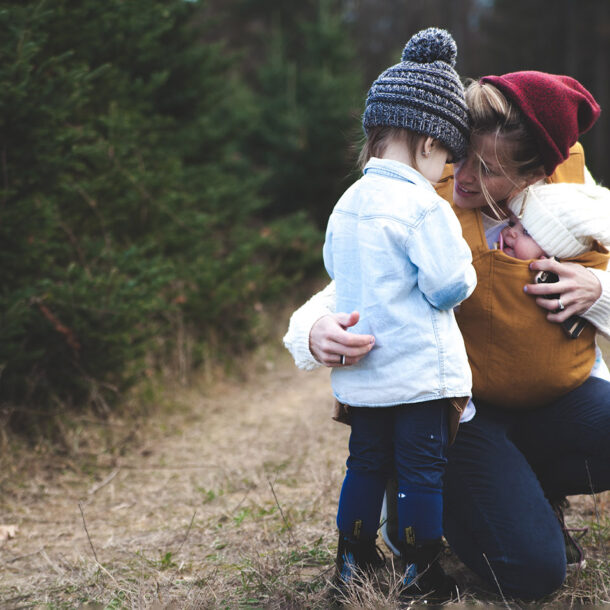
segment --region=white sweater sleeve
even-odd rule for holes
[[[596,327],[599,332],[610,340],[610,272],[596,269],[588,269],[597,276],[601,284],[602,292],[600,298],[581,316]],[[586,166],[585,165],[585,184],[597,184]]]
[[[298,368],[305,370],[312,370],[322,365],[312,355],[309,348],[309,335],[312,327],[316,321],[325,315],[334,313],[336,308],[336,298],[335,283],[331,282],[324,289],[317,293],[292,314],[287,332],[283,338],[284,345],[292,355]]]
[[[599,332],[610,340],[610,272],[596,269],[589,268],[588,270],[596,275],[601,284],[602,292],[600,298],[581,316],[596,327]]]
[[[584,170],[584,184],[589,185],[594,185],[597,183],[596,182],[592,176],[588,168],[585,165]]]

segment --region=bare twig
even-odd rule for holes
[[[37,555],[43,552],[44,548],[42,546],[41,548],[33,552],[18,556],[8,559],[3,562],[5,565],[8,564],[16,562],[21,560],[27,558]]]
[[[598,528],[596,534],[597,542],[601,541],[602,537],[601,530],[600,526],[601,526],[600,516],[597,496],[595,492],[590,471],[589,466],[588,460],[585,460],[585,465],[587,473],[589,484],[593,498],[596,521]],[[601,545],[604,550],[604,555],[607,560],[608,553],[607,545]]]
[[[498,580],[488,559],[485,553],[483,553],[483,556],[489,568],[502,599],[504,604],[508,610],[510,610],[510,606],[507,601],[504,595]]]
[[[58,575],[63,575],[64,573],[49,557],[43,547],[40,552],[42,556],[45,560]]]
[[[176,552],[176,555],[180,552],[183,546],[187,540],[193,525],[197,511],[195,510],[193,514],[189,525],[183,540],[182,541],[178,548]]]
[[[114,479],[119,472],[121,468],[117,468],[111,472],[108,476],[99,483],[90,488],[87,493],[91,496],[108,484]]]
[[[84,528],[92,551],[97,565],[111,580],[117,584],[116,579],[110,573],[99,561],[97,555],[87,528],[85,517],[81,501],[78,504],[81,514]]]
[[[185,465],[150,465],[128,464],[122,464],[121,468],[126,470],[149,471],[171,471],[176,470],[180,471],[189,470],[201,470],[222,469],[222,466],[213,464],[199,465],[183,464]],[[105,466],[99,465],[100,469]],[[243,502],[243,498],[241,503]]]
[[[596,521],[599,526],[600,522],[600,518],[597,501],[597,497],[595,493],[591,475],[589,467],[588,460],[585,460],[585,466],[588,477],[588,480],[591,491],[591,495],[593,496],[595,514],[596,516]]]
[[[96,562],[99,566],[99,561],[94,547],[90,536],[88,531],[84,513],[81,502],[78,503],[78,504],[81,515],[84,528],[86,534],[92,551]]]
[[[233,513],[242,505],[248,496],[250,492],[249,488],[244,495],[238,503],[232,510]]]
[[[268,477],[267,480],[279,511],[285,525],[289,534],[291,541],[294,544],[291,525],[290,525],[285,516],[276,494],[271,480]]]
[[[43,302],[41,298],[37,297],[33,297],[29,300],[32,304],[36,305],[43,317],[47,319],[56,331],[63,336],[66,342],[73,351],[74,355],[78,358],[81,346],[72,329],[64,325],[59,319]]]

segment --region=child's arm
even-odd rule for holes
[[[407,254],[412,262],[418,267],[418,284],[420,289],[430,303],[435,307],[442,310],[448,310],[458,305],[472,293],[476,285],[476,273],[472,263],[472,257],[470,249],[462,236],[461,227],[457,218],[446,202],[441,200],[428,213],[418,227],[411,232],[406,243]]]

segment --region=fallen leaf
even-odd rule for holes
[[[0,542],[3,542],[14,537],[18,531],[18,527],[14,525],[0,525]]]

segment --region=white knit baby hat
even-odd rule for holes
[[[571,258],[590,250],[594,240],[610,250],[610,189],[593,184],[553,183],[551,184],[538,184],[530,186],[508,202],[509,207],[527,231],[547,255],[562,258]]]

